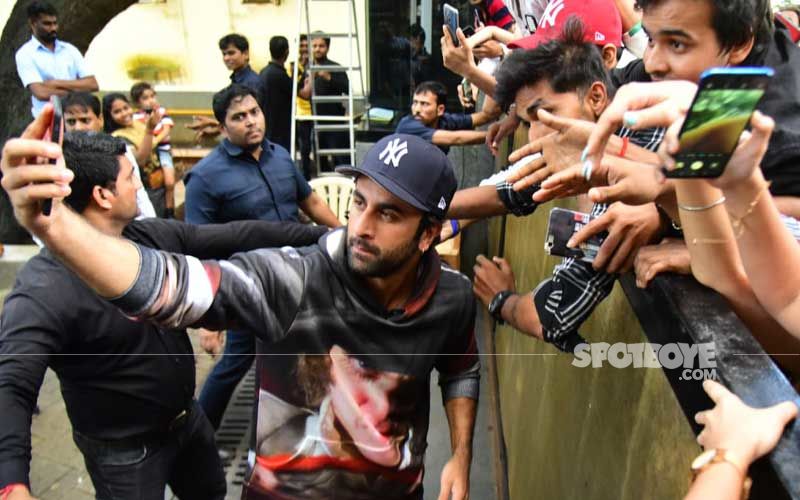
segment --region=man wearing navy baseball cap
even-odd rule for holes
[[[40,140],[44,122],[28,129],[22,140],[9,140],[2,159],[4,183],[21,224],[38,237],[87,284],[129,316],[175,329],[190,325],[222,330],[233,325],[254,333],[265,356],[258,356],[254,450],[244,494],[249,499],[311,499],[334,498],[423,499],[422,481],[428,427],[430,374],[436,368],[450,428],[453,455],[441,472],[439,498],[464,500],[469,494],[469,475],[479,382],[479,365],[474,334],[475,302],[470,282],[463,275],[442,265],[434,247],[457,183],[447,157],[435,146],[415,136],[393,134],[381,140],[368,153],[360,166],[339,169],[356,177],[348,225],[324,234],[316,245],[299,249],[265,249],[237,254],[227,261],[208,260],[155,250],[99,232],[59,201],[66,173],[59,167],[43,179],[31,157],[53,145]],[[50,217],[41,216],[40,200],[55,196]],[[48,188],[33,193],[24,189],[35,180]]]

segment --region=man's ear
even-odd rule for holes
[[[728,59],[727,64],[730,66],[736,66],[742,63],[749,55],[752,50],[754,44],[755,38],[751,37],[746,43],[738,47],[733,48],[728,51]]]
[[[607,44],[602,47],[601,52],[602,57],[604,65],[608,70],[612,70],[617,66],[618,60],[617,56],[618,52],[616,47],[612,44]]]
[[[219,124],[220,133],[224,138],[229,139],[229,135],[228,134],[224,122]]]
[[[427,227],[421,234],[418,245],[419,250],[423,253],[437,244],[441,233],[442,226],[442,222],[434,222]]]
[[[600,116],[607,106],[609,101],[606,86],[601,82],[595,80],[590,87],[584,99],[586,104],[594,115],[595,119]]]
[[[105,210],[110,210],[112,206],[111,201],[108,196],[111,191],[98,185],[95,185],[92,190],[92,199],[95,205]]]
[[[442,117],[445,111],[445,105],[443,104],[438,104],[437,107],[437,116]]]

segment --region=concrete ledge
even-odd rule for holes
[[[35,245],[4,245],[5,250],[3,255],[0,259],[0,290],[4,291],[13,287],[16,275],[19,270],[28,260],[39,252],[39,247]]]

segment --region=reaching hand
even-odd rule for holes
[[[475,101],[470,90],[470,95],[464,95],[463,85],[458,85],[457,90],[458,98],[460,103],[464,109],[474,109],[475,105]]]
[[[697,86],[693,83],[685,81],[668,81],[649,83],[632,83],[621,87],[616,93],[613,101],[604,111],[598,120],[595,127],[587,141],[586,146],[581,158],[581,163],[587,159],[597,166],[600,162],[609,138],[622,125],[635,130],[658,126],[668,127],[675,121],[685,115],[696,92]]]
[[[473,55],[480,60],[486,58],[494,58],[503,56],[504,52],[501,44],[494,40],[488,40],[473,48]]]
[[[660,169],[654,165],[639,163],[617,157],[606,156],[601,163],[592,169],[590,180],[585,179],[582,164],[576,164],[561,172],[555,174],[543,182],[541,188],[532,196],[535,201],[542,203],[558,198],[564,198],[587,192],[590,200],[596,203],[608,203],[619,201],[631,205],[640,205],[654,201],[662,194],[666,180]]]
[[[440,40],[443,62],[444,66],[450,70],[462,76],[466,77],[471,67],[475,66],[473,54],[465,36],[460,28],[457,30],[456,35],[460,44],[457,48],[453,43],[448,26],[443,26],[443,35]]]
[[[492,262],[482,255],[478,255],[474,268],[474,276],[473,291],[478,298],[487,308],[493,297],[499,292],[507,290],[516,291],[513,271],[508,263],[505,259],[498,257],[493,257]]]
[[[201,328],[197,330],[200,336],[200,347],[213,358],[217,357],[223,352],[224,344],[224,331],[214,331]]]
[[[573,236],[568,245],[573,248],[588,240],[591,236],[608,230],[608,235],[601,246],[593,263],[593,268],[598,270],[603,269],[608,273],[626,272],[633,268],[635,258],[640,248],[652,242],[660,231],[660,216],[654,204],[650,204],[639,206],[632,206],[621,203],[613,203],[606,212],[591,221]]]
[[[706,426],[698,436],[696,441],[705,449],[723,449],[729,454],[740,460],[740,465],[746,468],[754,461],[772,450],[780,438],[786,424],[797,416],[798,408],[795,403],[788,401],[766,408],[753,408],[743,403],[740,398],[715,381],[706,380],[703,384],[704,390],[715,404],[713,409],[696,413],[695,418],[696,423]]]
[[[645,246],[640,249],[634,260],[634,267],[637,287],[645,289],[655,276],[661,273],[670,272],[687,275],[691,274],[691,260],[688,248],[683,240],[667,238],[663,240],[660,244]]]
[[[514,189],[518,191],[540,183],[552,175],[578,163],[581,152],[594,125],[587,121],[559,117],[541,109],[538,112],[539,122],[554,131],[537,139],[513,152],[509,157],[509,161],[513,163],[526,156],[536,153],[542,153],[543,162],[533,163],[521,168],[508,177],[508,182],[514,183]]]
[[[488,129],[486,137],[486,144],[494,156],[496,156],[498,152],[499,143],[508,136],[514,134],[519,125],[519,118],[513,113],[506,116],[503,120],[492,123]]]
[[[194,138],[195,142],[199,142],[203,137],[214,137],[221,134],[219,122],[212,118],[204,116],[193,116],[193,121],[185,126],[188,128],[195,131],[195,136]]]
[[[61,147],[57,144],[42,140],[48,130],[53,113],[52,105],[48,103],[40,114],[26,129],[20,138],[11,139],[4,145],[0,165],[3,174],[2,185],[8,194],[18,222],[26,229],[35,235],[39,236],[48,230],[62,207],[60,199],[69,195],[71,191],[69,184],[74,177],[73,172],[65,167]],[[42,213],[42,202],[46,199],[53,199],[51,214],[45,217]],[[48,164],[49,160],[57,160],[56,166]]]
[[[752,132],[744,131],[740,137],[739,142],[721,176],[715,179],[709,179],[710,183],[724,190],[742,183],[751,177],[759,167],[768,146],[775,123],[770,117],[763,115],[760,111],[755,111],[750,120]],[[679,151],[679,143],[678,136],[682,120],[671,126],[658,153],[668,168],[674,168],[674,161],[672,156]]]

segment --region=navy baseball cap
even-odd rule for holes
[[[453,196],[457,188],[457,182],[451,165],[447,157],[438,147],[419,137],[405,134],[392,134],[381,139],[369,150],[359,167],[345,166],[337,167],[336,172],[348,175],[365,175],[394,195],[418,209],[431,214],[440,219],[444,219]]]

